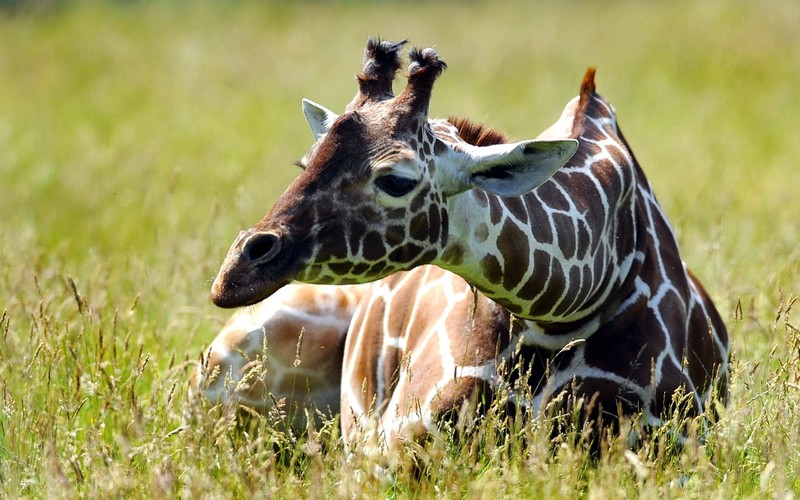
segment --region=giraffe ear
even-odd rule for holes
[[[513,144],[504,144],[482,147],[471,148],[467,153],[470,159],[466,168],[469,187],[476,187],[499,196],[509,197],[522,195],[541,185],[569,160],[577,149],[578,141],[572,139],[547,141],[539,140],[526,141]]]
[[[321,105],[307,99],[302,99],[302,106],[303,112],[314,136],[316,140],[326,133],[338,117],[337,114]]]

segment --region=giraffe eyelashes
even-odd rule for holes
[[[404,196],[413,190],[418,184],[417,180],[391,174],[382,176],[375,179],[375,184],[380,190],[393,197],[398,198]]]

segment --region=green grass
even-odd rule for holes
[[[800,204],[798,120],[800,88],[800,5],[791,1],[718,1],[700,2],[435,3],[341,3],[167,2],[161,3],[44,2],[38,7],[0,9],[0,495],[9,497],[212,496],[431,496],[616,497],[620,496],[755,497],[800,494],[800,305]],[[706,284],[729,327],[734,342],[730,402],[703,442],[673,455],[650,443],[632,452],[612,438],[597,461],[569,436],[554,448],[547,439],[547,422],[533,422],[506,434],[494,432],[493,417],[460,445],[444,436],[398,454],[393,475],[376,473],[374,457],[342,451],[334,421],[304,438],[270,425],[274,415],[241,427],[219,411],[186,403],[186,381],[192,363],[228,315],[208,302],[209,285],[235,233],[257,221],[297,172],[292,165],[312,140],[299,109],[304,96],[340,111],[356,91],[353,79],[368,34],[436,46],[450,66],[434,92],[432,115],[461,114],[484,120],[520,139],[533,137],[557,117],[589,65],[598,66],[598,90],[616,106],[622,127],[679,234],[684,258]]]

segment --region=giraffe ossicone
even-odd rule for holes
[[[231,247],[212,288],[212,300],[222,307],[234,307],[262,301],[293,280],[314,284],[365,284],[346,332],[341,391],[342,410],[345,435],[373,410],[387,429],[412,426],[411,421],[391,418],[386,409],[407,415],[432,393],[400,383],[402,374],[416,373],[417,382],[438,394],[452,380],[461,388],[440,402],[445,410],[464,401],[464,391],[486,391],[511,380],[531,389],[531,399],[511,401],[537,412],[565,390],[594,404],[601,414],[643,412],[646,422],[657,425],[679,392],[688,393],[692,412],[699,413],[714,394],[726,395],[729,342],[725,326],[707,293],[682,262],[674,234],[644,174],[620,130],[613,107],[595,92],[593,69],[586,73],[579,96],[568,103],[559,121],[534,140],[510,143],[501,136],[465,120],[430,120],[427,115],[432,86],[446,65],[432,49],[412,50],[407,86],[395,97],[391,83],[399,68],[399,44],[369,41],[356,95],[341,116],[308,100],[302,106],[316,141],[300,162],[304,170],[257,225],[241,233]],[[473,286],[480,291],[474,300],[485,308],[483,316],[468,319],[463,290]],[[476,365],[453,355],[453,348],[463,341],[489,364]],[[535,368],[513,375],[498,368],[511,360]],[[442,359],[455,360],[452,378],[442,371]],[[441,373],[445,376],[419,381],[420,373]],[[421,422],[426,429],[436,412],[431,410]],[[418,331],[406,326],[424,318]],[[451,322],[442,311],[455,311]]]

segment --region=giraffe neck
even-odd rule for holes
[[[618,133],[612,109],[598,97],[593,96],[590,103],[592,118],[587,117],[577,132],[582,143],[572,161],[536,190],[517,198],[501,198],[479,190],[472,190],[448,200],[448,242],[437,264],[460,275],[487,295],[520,317],[555,324],[568,324],[588,321],[597,313],[609,314],[610,300],[620,300],[620,289],[631,286],[630,271],[641,263],[646,238],[638,236],[646,230],[637,214],[637,190],[650,190],[636,167],[635,161]],[[563,122],[574,119],[568,112],[553,129],[565,129]]]

